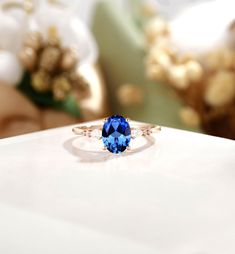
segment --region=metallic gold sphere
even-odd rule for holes
[[[210,77],[207,83],[207,87],[205,91],[204,98],[205,101],[208,105],[216,107],[225,105],[231,102],[235,97],[235,73],[230,71],[229,71],[222,70],[217,72],[217,73]]]

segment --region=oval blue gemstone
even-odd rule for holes
[[[107,119],[103,126],[102,133],[102,138],[104,145],[110,152],[115,153],[120,153],[126,150],[130,143],[131,137],[131,131],[129,123],[128,123],[124,117],[117,115],[113,115]]]

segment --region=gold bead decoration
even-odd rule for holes
[[[32,74],[31,80],[33,88],[37,91],[40,92],[46,92],[50,90],[50,86],[51,82],[50,76],[45,72],[41,70],[37,72]]]
[[[193,53],[182,53],[184,54],[180,54],[178,55],[176,60],[177,64],[185,64],[190,61],[195,61],[196,57]]]
[[[55,26],[50,26],[48,30],[48,40],[47,42],[49,46],[56,47],[60,47],[60,40],[58,34],[57,27]]]
[[[134,106],[141,105],[143,102],[143,90],[139,87],[137,85],[131,84],[124,84],[120,86],[117,93],[117,97],[119,101],[122,106]]]
[[[222,48],[220,54],[221,52],[221,67],[225,69],[230,69],[235,67],[235,55],[233,50],[228,48]]]
[[[163,68],[159,65],[149,64],[146,68],[146,77],[151,80],[154,81],[163,81],[165,78],[165,72]]]
[[[170,67],[172,63],[170,58],[168,54],[165,53],[160,51],[158,52],[155,51],[153,55],[152,56],[154,63],[158,64],[159,65],[163,68],[166,69],[170,68]]]
[[[185,63],[186,73],[187,76],[191,82],[197,82],[201,81],[201,80],[203,76],[203,70],[201,65],[196,61],[191,60]]]
[[[187,71],[185,65],[174,65],[176,66],[171,66],[173,67],[169,69],[168,74],[168,78],[171,84],[177,88],[180,89],[187,89],[190,84],[190,82],[187,76]]]
[[[192,128],[196,128],[199,127],[200,123],[200,117],[199,115],[193,108],[189,107],[185,107],[181,109],[180,113],[180,117],[183,123]]]
[[[29,47],[26,47],[20,52],[19,57],[19,58],[21,62],[25,67],[31,71],[35,68],[37,61],[37,54],[33,48]]]
[[[208,54],[207,55],[205,59],[206,65],[209,70],[214,71],[222,69],[231,69],[235,67],[235,55],[234,51],[229,48],[220,48],[213,51]]]
[[[75,51],[75,50],[68,48],[69,49],[65,49],[62,56],[60,65],[61,69],[66,70],[68,70],[74,68],[77,62],[77,55]]]
[[[24,44],[26,47],[34,49],[35,51],[39,50],[42,46],[43,42],[43,39],[40,33],[38,32],[33,32],[29,34],[28,34],[24,42]]]
[[[57,77],[53,80],[52,88],[54,96],[56,100],[63,100],[68,94],[71,90],[71,85],[69,81],[65,76],[62,75]]]
[[[235,97],[235,75],[233,72],[229,71],[222,70],[217,72],[217,73],[210,77],[207,83],[207,89],[205,90],[204,99],[207,104],[214,107],[221,106],[225,105],[231,102]]]
[[[166,22],[158,16],[150,19],[145,28],[146,49],[147,53],[145,64],[145,69],[147,78],[154,81],[166,83],[171,86],[178,96],[187,106],[179,112],[181,120],[188,126],[194,128],[202,128],[209,134],[232,138],[235,138],[234,120],[235,112],[235,37],[235,21],[232,22],[227,32],[226,37],[220,42],[219,46],[215,46],[209,50],[205,51],[205,49],[198,47],[199,51],[188,51],[182,47],[185,45],[177,45],[174,34],[171,36],[170,28]]]
[[[22,4],[23,4],[23,8],[25,11],[25,12],[30,14],[31,13],[34,11],[34,4],[32,0],[24,0]]]
[[[166,35],[169,33],[169,29],[168,25],[164,19],[159,17],[156,17],[152,19],[146,24],[145,31],[146,36],[147,40],[148,43],[151,44],[154,42],[159,35]]]
[[[82,99],[89,96],[90,95],[89,84],[85,78],[80,73],[73,71],[75,72],[68,73],[68,77],[72,85],[72,86],[77,93],[77,97],[80,99]]]
[[[40,62],[40,64],[39,62],[41,68],[49,72],[53,72],[58,66],[60,62],[61,55],[61,51],[59,48],[50,46],[44,49],[41,55]]]
[[[76,67],[78,63],[78,58],[75,49],[71,47],[65,48],[62,47],[58,36],[56,27],[50,26],[48,33],[48,39],[42,40],[41,34],[37,33],[28,34],[24,46],[19,55],[22,64],[31,75],[31,84],[35,91],[43,93],[49,91],[53,93],[55,100],[64,100],[68,94],[76,91],[77,98],[82,99],[88,95],[90,91],[88,83],[80,74],[76,73]]]
[[[149,50],[149,52],[153,50],[153,51],[158,50],[160,50],[168,55],[171,59],[175,59],[177,55],[177,50],[175,46],[173,45],[169,39],[169,37],[163,36],[159,37],[158,37],[154,44],[150,45]]]
[[[206,57],[206,64],[207,68],[211,71],[215,71],[219,69],[220,69],[221,62],[220,57],[218,51],[212,51],[214,52],[210,52]]]

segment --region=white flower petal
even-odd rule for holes
[[[0,12],[0,48],[6,50],[16,53],[19,51],[22,46],[23,36],[23,24],[16,19],[12,17],[12,16],[2,12]]]
[[[44,3],[38,9],[35,14],[32,18],[30,26],[32,30],[37,30],[41,32],[46,36],[48,32],[48,28],[52,26],[57,26],[59,36],[61,37],[62,43],[65,46],[73,46],[77,51],[80,62],[81,65],[86,64],[93,64],[96,62],[98,53],[96,44],[94,39],[86,25],[80,21],[77,17],[71,10],[67,8],[57,7],[56,6]]]
[[[20,81],[22,79],[23,71],[20,63],[18,59],[13,53],[6,51],[0,51],[0,81],[5,82],[10,85],[17,85]]]

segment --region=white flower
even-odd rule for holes
[[[71,9],[42,2],[38,7],[35,12],[32,16],[30,23],[30,30],[35,30],[40,31],[43,35],[47,36],[48,30],[50,27],[55,26],[58,30],[58,35],[60,36],[63,46],[73,46],[76,50],[80,61],[80,65],[87,64],[93,64],[97,61],[98,53],[96,44],[93,37],[88,29],[84,23],[80,21],[75,13]]]
[[[91,65],[96,63],[98,56],[98,52],[96,44],[89,30],[84,23],[83,23],[78,19],[76,14],[69,8],[55,4],[51,4],[42,0],[35,8],[33,12],[29,14],[22,9],[14,9],[0,10],[0,49],[4,51],[1,52],[0,67],[0,78],[1,80],[11,84],[15,84],[20,81],[22,74],[22,69],[18,61],[18,54],[22,47],[26,34],[35,30],[41,32],[46,39],[50,27],[56,27],[63,46],[73,47],[76,51],[79,59],[78,68],[84,65]]]

